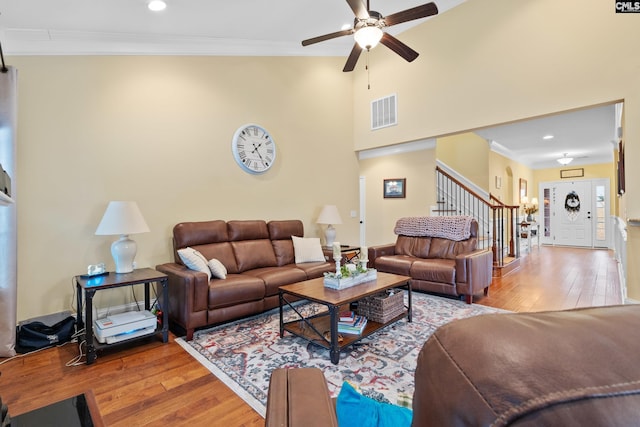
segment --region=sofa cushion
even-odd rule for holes
[[[441,238],[432,238],[428,256],[427,258],[454,259],[456,255],[455,250],[454,252],[456,242],[447,239]]]
[[[227,275],[227,270],[225,266],[218,260],[214,258],[208,261],[207,264],[211,272],[213,278],[214,277],[220,279],[225,279]]]
[[[210,281],[209,288],[208,304],[210,309],[219,308],[235,305],[247,302],[262,300],[265,296],[265,289],[264,282],[259,278],[244,274],[229,274],[226,279]]]
[[[294,250],[292,241],[290,237],[288,240],[272,240],[272,244],[273,248],[276,258],[277,265],[280,266],[296,263],[295,262]]]
[[[444,259],[421,259],[415,261],[410,268],[410,275],[413,279],[433,282],[444,283],[455,285],[456,281],[456,265],[454,260]]]
[[[271,267],[261,268],[245,271],[244,274],[260,278],[264,282],[265,288],[265,295],[268,296],[277,295],[279,286],[290,284],[306,280],[307,278],[305,272],[293,266]]]
[[[177,250],[178,255],[186,267],[192,270],[201,272],[206,274],[209,281],[211,278],[211,272],[207,264],[207,259],[197,250],[190,247],[185,248]]]
[[[383,272],[408,276],[410,273],[410,268],[413,263],[417,258],[404,255],[390,255],[388,256],[382,256],[375,259],[375,268]]]
[[[245,272],[245,271],[263,267],[272,267],[277,266],[277,262],[271,241],[267,239],[260,240],[252,240],[232,241],[231,244],[235,257],[239,273]]]
[[[295,263],[297,264],[309,262],[324,262],[325,260],[319,238],[301,238],[296,236],[292,236],[295,258]]]
[[[219,243],[213,243],[200,245],[193,247],[196,249],[208,260],[216,258],[226,267],[228,273],[237,273],[239,272],[236,261],[235,255],[232,247],[229,242],[223,242]]]
[[[335,264],[326,262],[313,262],[307,263],[297,264],[295,267],[305,272],[307,279],[311,279],[318,278],[323,276],[325,272],[335,272]]]
[[[268,223],[267,224],[270,240],[290,240],[292,236],[304,237],[304,229],[302,221],[298,220],[275,220]]]
[[[227,224],[228,237],[229,241],[254,240],[269,239],[269,234],[266,222],[261,220],[245,220],[241,221],[228,221]]]
[[[402,236],[402,235],[397,238],[395,246],[395,254],[400,255],[405,255],[413,257],[426,258],[428,257],[431,241],[431,237],[416,237]]]
[[[198,245],[220,242],[225,242],[229,240],[227,232],[227,226],[225,221],[219,220],[214,221],[192,222],[185,222],[177,224],[173,229],[174,243],[176,250],[190,246],[192,247]]]

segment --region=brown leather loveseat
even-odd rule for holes
[[[474,218],[463,216],[445,216],[443,217],[418,217],[402,218],[397,222],[394,231],[398,235],[396,243],[370,247],[368,251],[369,261],[378,271],[403,275],[411,277],[412,289],[422,291],[457,296],[464,296],[467,303],[471,304],[474,295],[482,291],[487,295],[492,280],[493,256],[491,250],[477,249],[478,233],[478,223]]]
[[[636,356],[640,351],[640,340],[637,332],[640,321],[640,304],[533,313],[487,314],[451,322],[437,329],[421,349],[416,362],[412,426],[421,427],[513,426],[526,427],[557,426],[592,426],[605,427],[638,425],[640,418],[640,368]],[[317,373],[281,369],[273,371],[267,403],[266,426],[310,427],[315,425],[336,426],[335,407],[328,399],[328,390],[321,371]],[[317,425],[310,421],[321,420]]]
[[[161,307],[168,307],[170,324],[186,330],[187,340],[191,340],[195,329],[244,317],[265,311],[278,306],[278,286],[320,277],[326,272],[335,270],[334,265],[323,261],[296,264],[292,236],[303,237],[304,232],[303,223],[298,220],[287,220],[266,222],[261,220],[231,221],[214,220],[201,222],[185,222],[177,224],[173,230],[174,262],[158,265],[155,269],[168,275],[169,302]],[[189,269],[183,263],[177,251],[188,247],[198,250],[207,260],[216,259],[223,264],[227,271],[226,279],[212,277],[210,281],[205,273]]]

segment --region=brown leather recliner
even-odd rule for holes
[[[640,425],[640,366],[637,356],[640,352],[640,304],[537,313],[489,314],[451,322],[437,329],[424,345],[418,356],[415,377],[412,427],[435,427],[516,426],[520,427],[573,426],[622,427]],[[329,403],[327,386],[319,369],[312,375],[299,369],[278,369],[273,371],[268,396],[266,426],[309,427],[315,425],[333,426],[334,405]],[[316,418],[327,424],[311,424]]]
[[[628,426],[640,424],[640,365],[637,357],[640,352],[640,305],[589,308],[552,312],[484,315],[452,322],[439,328],[428,340],[418,356],[413,404],[413,426],[607,426]]]
[[[478,222],[473,218],[470,225],[470,235],[466,240],[454,241],[440,237],[414,236],[398,235],[396,243],[370,247],[368,251],[368,258],[370,262],[378,271],[408,276],[412,277],[412,289],[422,291],[457,296],[464,296],[467,303],[471,304],[474,295],[483,292],[487,296],[492,279],[493,254],[490,250],[482,249],[477,249],[478,229]]]

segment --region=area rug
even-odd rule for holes
[[[324,373],[332,396],[337,396],[344,381],[347,381],[362,393],[379,401],[410,407],[414,389],[414,373],[418,354],[423,344],[436,328],[453,320],[490,313],[499,313],[504,311],[474,304],[470,305],[462,301],[413,292],[413,322],[409,323],[403,319],[348,347],[341,352],[339,365],[330,363],[328,350],[285,332],[285,336],[280,338],[278,309],[231,323],[196,332],[192,341],[186,341],[182,338],[175,339],[182,347],[220,379],[261,415],[265,417],[268,388],[271,371],[280,367],[319,367]],[[324,311],[326,307],[310,303],[297,305],[297,309],[308,314]],[[287,307],[284,321],[297,318],[294,311]]]

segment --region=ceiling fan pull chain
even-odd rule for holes
[[[366,63],[365,68],[367,72],[367,78],[368,86],[368,90],[370,90],[370,76],[369,57],[369,50],[367,50],[366,57]]]

